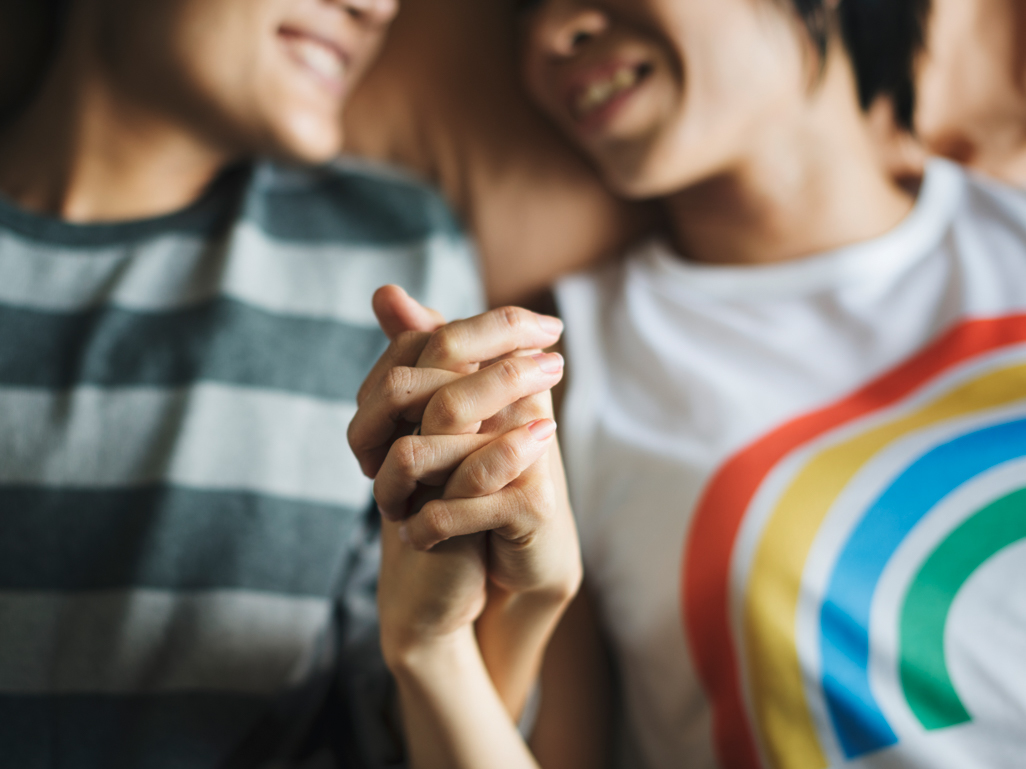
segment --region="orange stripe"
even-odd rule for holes
[[[943,372],[980,355],[1026,341],[1026,314],[994,319],[968,320],[958,325],[912,359],[838,403],[789,422],[754,443],[727,461],[710,481],[696,511],[685,546],[682,582],[682,617],[698,672],[713,709],[713,738],[721,763],[727,769],[753,769],[761,764],[756,743],[745,705],[729,615],[730,562],[734,544],[748,506],[765,477],[783,457],[821,434],[873,412],[891,406]]]

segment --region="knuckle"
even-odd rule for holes
[[[404,476],[417,478],[424,464],[424,452],[420,442],[413,436],[404,436],[396,441],[392,449],[396,470]]]
[[[367,447],[363,445],[363,437],[361,433],[359,420],[355,419],[349,423],[347,430],[347,441],[352,451],[356,454],[358,458],[361,458]]]
[[[515,334],[521,331],[524,325],[524,311],[518,307],[510,306],[505,306],[495,311],[501,322],[507,329]]]
[[[554,500],[552,491],[547,484],[533,483],[524,483],[517,488],[517,506],[519,513],[524,519],[533,521],[537,523],[547,519],[554,506]]]
[[[420,542],[423,546],[430,546],[449,539],[454,529],[454,521],[449,507],[442,500],[434,500],[426,505],[418,514],[421,518],[419,530]]]
[[[519,359],[512,358],[500,361],[494,364],[497,368],[497,372],[501,379],[512,389],[517,390],[523,386],[525,377],[522,369],[518,362]]]
[[[518,475],[522,470],[521,465],[523,461],[523,454],[521,450],[521,446],[518,442],[510,441],[504,441],[495,446],[496,460],[498,467],[498,472],[505,476],[509,476]]]
[[[510,420],[518,424],[524,424],[541,419],[553,417],[553,410],[547,400],[550,392],[546,391],[542,393],[525,397],[507,407],[507,414]]]
[[[433,333],[424,351],[434,360],[446,361],[459,360],[463,347],[462,335],[456,326],[449,325]]]
[[[382,381],[380,388],[380,394],[386,401],[391,403],[401,399],[412,391],[414,375],[412,369],[405,367],[393,367],[386,374]]]
[[[440,429],[444,430],[452,428],[461,423],[466,405],[463,398],[450,388],[443,388],[433,398],[425,415],[425,422],[429,421],[433,429]]]
[[[482,463],[474,463],[467,468],[464,474],[463,483],[466,489],[468,497],[479,497],[488,494],[491,490],[492,484],[489,469]]]
[[[375,503],[385,512],[389,512],[391,508],[391,500],[388,485],[383,483],[380,476],[374,481],[373,488],[373,495]]]

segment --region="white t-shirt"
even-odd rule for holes
[[[567,329],[570,386],[561,423],[588,574],[619,658],[634,764],[651,769],[764,766],[791,769],[913,767],[925,769],[1026,766],[1026,194],[970,177],[951,163],[931,163],[917,205],[901,226],[877,240],[773,267],[714,267],[685,263],[659,242],[648,244],[617,265],[563,282],[557,292]]]

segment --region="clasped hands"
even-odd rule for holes
[[[468,320],[448,323],[392,285],[376,292],[373,308],[392,343],[362,386],[348,438],[365,474],[374,479],[374,494],[382,515],[382,568],[379,591],[383,651],[389,664],[469,630],[496,604],[508,609],[512,600],[554,616],[561,613],[580,585],[581,571],[577,534],[568,502],[550,392],[564,374],[561,355],[541,352],[558,341],[563,330],[560,320],[514,307],[495,310]]]

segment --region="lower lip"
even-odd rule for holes
[[[619,93],[602,106],[582,116],[575,116],[575,123],[583,133],[595,133],[608,126],[625,105],[637,92],[645,80],[640,80],[629,88]]]

